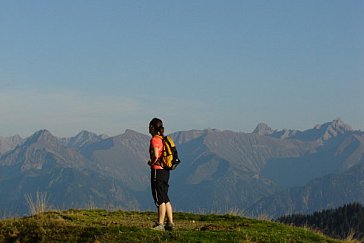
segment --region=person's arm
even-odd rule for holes
[[[158,155],[158,148],[155,147],[154,149],[153,147],[153,151],[151,161],[151,165],[153,165],[157,162],[159,158],[157,157]]]

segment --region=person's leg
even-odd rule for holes
[[[158,208],[157,212],[158,216],[158,220],[152,228],[153,230],[164,231],[165,229],[164,221],[166,212],[166,206],[164,202],[163,204],[159,205]]]
[[[168,221],[170,224],[173,224],[173,211],[172,206],[170,202],[169,202],[165,204],[166,206],[166,210]]]
[[[165,230],[171,231],[174,230],[175,224],[174,226],[173,217],[173,213],[172,206],[170,202],[169,202],[167,203],[166,204],[166,212],[168,219],[168,221],[165,227]]]
[[[165,218],[166,212],[166,205],[165,203],[161,203],[163,204],[159,205],[158,210],[158,223],[162,225],[164,225]]]
[[[160,231],[164,230],[164,225],[163,220],[161,224],[160,221],[160,214],[162,214],[164,209],[163,210],[163,206],[159,205],[159,198],[160,192],[158,182],[158,171],[153,169],[151,171],[151,189],[154,201],[157,208],[158,222],[157,220],[156,224],[151,228],[155,230],[160,230]],[[164,207],[165,209],[165,204]]]

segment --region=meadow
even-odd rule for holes
[[[294,227],[267,220],[258,220],[230,214],[221,215],[213,214],[199,214],[176,212],[174,216],[176,227],[174,231],[159,232],[150,229],[156,219],[156,212],[109,211],[101,209],[91,209],[85,210],[71,209],[64,211],[50,211],[20,218],[4,219],[0,221],[0,242],[354,242],[349,239],[344,241],[330,238],[305,227]]]

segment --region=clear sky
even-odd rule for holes
[[[203,0],[180,1],[68,0],[56,1],[42,0],[0,0],[0,137],[18,134],[25,137],[40,129],[48,129],[56,136],[73,136],[83,129],[114,136],[122,133],[127,129],[132,129],[146,134],[149,121],[154,117],[163,118],[167,133],[184,130],[212,128],[251,132],[259,122],[264,122],[276,129],[288,128],[304,130],[339,117],[355,129],[364,130],[364,0],[277,0],[273,1],[261,0]]]

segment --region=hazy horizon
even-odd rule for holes
[[[41,128],[37,130],[35,130],[29,134],[22,135],[18,133],[10,135],[5,136],[1,134],[0,133],[0,137],[6,137],[19,136],[22,138],[27,138],[31,136],[35,133],[39,131],[46,130],[50,132],[53,135],[60,138],[68,138],[73,137],[84,131],[94,133],[100,136],[103,135],[110,137],[116,136],[124,134],[127,130],[131,130],[145,135],[149,135],[147,131],[138,131],[134,129],[129,128],[125,128],[125,129],[116,134],[112,134],[100,133],[96,131],[92,130],[82,129],[73,134],[64,135],[60,135],[55,133],[51,130],[46,128]],[[210,130],[208,129],[223,131],[241,132],[246,133],[252,133],[253,131],[259,123],[250,131],[243,131],[239,130],[224,129],[209,127],[197,129],[198,128],[193,128],[186,130],[174,130],[176,131],[167,130],[167,134],[171,134],[177,132],[184,132],[194,130]],[[323,122],[318,124],[315,124],[310,127],[303,129],[296,129],[288,127],[280,129],[275,128],[264,122],[260,123],[264,123],[269,126],[274,130],[281,131],[279,130],[288,129],[303,131],[308,130],[313,128],[317,125],[322,125],[328,122],[331,122],[335,120],[339,119],[345,123],[347,125],[351,126],[351,125],[347,123],[340,118],[336,118],[336,119],[328,121]],[[351,127],[355,131],[363,131],[363,129]]]

